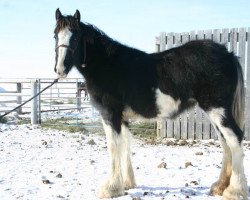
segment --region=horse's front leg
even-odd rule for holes
[[[123,122],[121,130],[122,144],[122,159],[121,161],[123,181],[125,189],[130,189],[136,187],[136,184],[133,169],[131,161],[130,141],[131,135],[131,134],[128,128],[128,124]]]
[[[110,157],[110,166],[108,180],[104,183],[99,192],[99,198],[110,198],[120,196],[124,194],[124,187],[122,173],[121,159],[122,155],[122,138],[121,133],[119,133],[112,127],[114,127],[112,123],[111,122],[103,121],[103,125],[105,132],[107,141],[107,145]]]

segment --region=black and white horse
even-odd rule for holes
[[[212,195],[223,195],[224,199],[248,199],[248,188],[243,166],[243,151],[242,147],[243,133],[244,86],[241,66],[233,53],[228,53],[225,47],[208,40],[192,41],[180,47],[171,49],[163,52],[150,54],[124,45],[112,39],[93,25],[81,22],[79,10],[72,16],[64,16],[56,9],[56,27],[54,32],[56,41],[56,59],[55,70],[59,78],[65,78],[73,66],[85,77],[89,94],[93,103],[99,110],[102,116],[104,129],[106,134],[109,154],[111,158],[110,165],[110,173],[108,179],[102,187],[99,194],[99,198],[122,196],[125,190],[136,187],[130,156],[128,119],[137,117],[147,119],[167,117],[172,118],[189,108],[197,104],[207,113],[211,121],[218,132],[218,136],[223,148],[223,161],[221,173],[218,181],[213,184],[210,191]]]

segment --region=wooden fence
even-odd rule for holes
[[[30,114],[31,123],[34,124],[41,123],[41,113],[47,112],[71,110],[80,110],[84,107],[89,107],[90,105],[88,96],[86,97],[82,91],[82,87],[81,86],[84,81],[83,79],[69,79],[61,81],[49,88],[40,95],[16,111],[19,114]],[[0,115],[10,110],[24,102],[28,99],[36,94],[41,90],[49,85],[54,79],[0,79]]]
[[[240,63],[242,67],[244,74],[246,94],[245,99],[246,104],[245,107],[245,128],[244,128],[246,140],[250,140],[250,28],[234,28],[230,29],[220,29],[206,30],[194,31],[179,33],[174,33],[172,32],[168,33],[162,32],[156,39],[156,51],[158,52],[166,50],[175,47],[179,46],[187,42],[192,40],[203,39],[210,39],[218,43],[224,44],[230,52],[233,51],[239,58]],[[205,114],[197,105],[194,109],[187,111],[182,114],[177,118],[173,120],[166,119],[157,122],[157,133],[159,137],[173,137],[179,139],[216,139],[217,136],[213,127]]]

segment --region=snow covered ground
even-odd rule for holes
[[[108,171],[108,157],[105,137],[99,134],[69,133],[46,129],[42,129],[28,125],[6,125],[0,124],[0,200],[22,199],[27,200],[53,200],[57,199],[84,200],[91,200],[98,199],[96,196],[100,184],[104,181]],[[165,199],[172,200],[180,199],[207,200],[217,200],[221,197],[212,197],[208,195],[210,186],[218,177],[221,168],[222,150],[216,142],[203,141],[195,144],[182,146],[180,145],[168,146],[163,144],[151,145],[133,138],[132,143],[132,158],[137,184],[137,188],[129,190],[126,195],[115,199],[121,200],[142,199],[157,199],[161,200]],[[245,153],[245,168],[248,180],[250,180],[250,143],[244,145]],[[160,168],[157,166],[163,162],[166,162],[166,167]]]

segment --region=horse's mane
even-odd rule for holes
[[[101,30],[95,26],[91,24],[84,22],[86,23],[81,22],[79,23],[73,16],[69,15],[68,16],[64,16],[58,19],[57,22],[54,32],[56,34],[58,34],[60,30],[65,29],[63,28],[67,27],[70,29],[76,30],[80,30],[82,26],[83,31],[84,29],[85,35],[86,35],[98,38],[102,37],[107,38],[110,40],[114,40],[108,36]]]
[[[119,47],[128,47],[124,45],[123,45],[115,40],[114,40],[101,30],[95,26],[91,24],[85,22],[81,22],[79,23],[73,16],[69,15],[68,16],[64,16],[58,19],[57,22],[54,32],[56,34],[58,34],[60,30],[61,30],[67,27],[70,29],[75,30],[79,30],[83,31],[85,41],[90,42],[88,43],[93,43],[96,41],[94,40],[99,40],[105,47],[106,48],[106,52],[110,55],[114,53]]]
[[[109,37],[107,34],[94,25],[92,24],[86,23],[82,23],[82,25],[84,28],[84,33],[86,40],[92,43],[95,41],[93,40],[98,40],[106,47],[106,51],[109,55],[115,52],[118,46],[120,47],[125,45],[122,45],[118,42]]]

